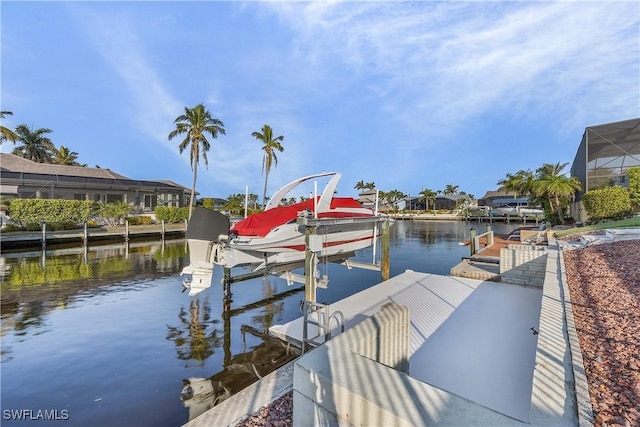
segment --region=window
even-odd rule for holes
[[[85,194],[81,193],[74,193],[73,199],[76,200],[82,201],[86,199],[86,198]]]
[[[144,196],[144,207],[146,208],[150,208],[152,209],[156,207],[157,203],[157,195],[147,194],[145,195]]]
[[[117,201],[123,202],[123,195],[121,194],[109,194],[107,195],[106,196],[106,202],[109,203],[113,203]]]

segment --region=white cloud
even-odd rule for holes
[[[549,108],[559,110],[569,121],[580,115],[580,106],[575,105],[576,97],[593,108],[611,109],[598,101],[604,94],[614,92],[614,108],[625,108],[637,98],[637,73],[618,74],[618,70],[638,67],[638,3],[581,2],[534,3],[378,2],[356,3],[274,3],[275,12],[297,32],[298,52],[305,52],[309,62],[328,68],[340,61],[363,80],[373,79],[369,83],[372,93],[388,112],[408,126],[423,128],[424,116],[434,129],[463,123],[467,119],[497,108],[508,110],[515,108],[518,114],[546,114]]]

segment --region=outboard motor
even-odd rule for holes
[[[183,283],[183,291],[189,288],[189,295],[194,296],[211,285],[214,265],[212,257],[212,252],[213,245],[219,241],[221,236],[227,236],[230,228],[230,222],[227,216],[219,212],[203,208],[195,208],[189,221],[185,235],[189,246],[190,264],[182,270],[181,275],[190,275],[190,279],[186,277]]]

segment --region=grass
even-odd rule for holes
[[[610,228],[639,227],[640,227],[640,217],[634,217],[634,218],[598,223],[582,227],[579,227],[558,231],[554,233],[555,238],[559,238],[575,234],[579,234],[594,231]]]

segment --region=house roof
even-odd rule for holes
[[[11,172],[18,172],[51,175],[60,175],[95,178],[118,179],[123,179],[130,180],[130,178],[115,172],[109,169],[96,168],[77,166],[60,165],[44,163],[38,163],[12,154],[4,153],[0,153],[0,170]]]
[[[442,194],[436,196],[436,200],[441,199],[439,200],[446,199],[452,200],[454,201],[458,201],[462,199],[469,200],[471,200],[470,199],[469,195],[465,194],[460,194],[446,195]]]
[[[485,199],[489,199],[499,197],[514,197],[514,192],[508,191],[498,190],[494,190],[496,191],[487,191],[483,197],[482,196],[481,200]]]
[[[112,186],[142,188],[160,190],[167,190],[172,192],[183,191],[190,195],[191,189],[170,180],[144,180],[132,179],[108,169],[38,163],[12,154],[0,153],[0,169],[4,183],[12,183],[11,178],[38,180],[53,180],[63,182],[73,186],[90,184],[97,185],[109,185],[109,188],[116,188]]]
[[[166,184],[172,186],[182,189],[187,190],[185,191],[191,192],[191,188],[182,185],[170,180],[153,180],[154,182],[158,182]],[[196,194],[200,194],[200,193],[196,191]]]

